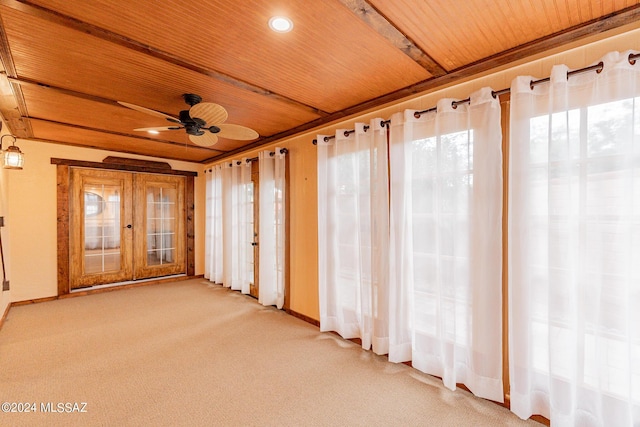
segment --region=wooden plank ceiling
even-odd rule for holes
[[[206,163],[411,95],[597,33],[639,20],[640,0],[469,0],[457,2],[446,0],[242,0],[201,0],[195,3],[178,0],[0,0],[0,57],[3,69],[0,78],[0,112],[13,135],[26,139],[98,148],[170,159]],[[228,110],[227,122],[255,129],[260,137],[247,141],[220,138],[217,144],[206,148],[192,143],[183,128],[152,135],[134,128],[172,125],[164,119],[120,106],[120,100],[174,116],[189,108],[181,96],[191,92]],[[269,17],[286,14],[295,24],[289,33],[275,33],[268,28]]]

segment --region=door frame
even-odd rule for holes
[[[260,211],[259,161],[251,161],[251,179],[253,186],[253,227],[251,231],[253,235],[252,240],[253,272],[253,279],[250,283],[250,295],[255,298],[259,298],[259,247],[260,241],[259,243]]]
[[[71,293],[70,282],[70,223],[71,169],[80,167],[87,168],[170,175],[179,175],[185,177],[185,220],[186,246],[185,251],[187,276],[195,276],[195,192],[194,192],[196,172],[189,171],[173,170],[168,163],[113,157],[106,157],[102,163],[98,162],[81,161],[69,159],[51,158],[51,163],[57,166],[57,282],[58,296],[65,295]]]

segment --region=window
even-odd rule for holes
[[[511,89],[511,105],[509,265],[509,304],[511,409],[523,419],[537,413],[565,425],[636,425],[640,399],[640,213],[640,72],[628,60],[628,53],[611,52],[603,60],[602,72],[585,74],[569,79],[567,66],[554,66],[549,83],[532,88],[528,77],[517,77]]]
[[[370,121],[369,125],[358,123],[354,132],[338,131],[335,136],[318,147],[319,264],[320,312],[320,326],[322,331],[335,331],[345,338],[360,338],[364,349],[371,349],[378,354],[388,353],[388,244],[389,226],[388,219],[387,132],[380,119]],[[318,141],[326,141],[323,136]]]
[[[396,362],[411,361],[414,368],[441,377],[445,386],[453,390],[460,383],[465,384],[475,395],[503,402],[502,367],[502,273],[501,268],[502,246],[502,190],[501,111],[499,101],[492,96],[490,88],[485,88],[471,95],[469,104],[459,104],[454,108],[451,98],[438,101],[437,110],[422,114],[408,111],[391,117],[390,173],[391,179],[391,239],[390,360]]]
[[[640,286],[630,275],[631,254],[640,252],[640,173],[640,122],[637,109],[639,98],[615,101],[533,118],[530,124],[531,139],[530,150],[531,184],[532,234],[538,236],[536,248],[531,253],[530,259],[535,276],[534,283],[538,289],[532,302],[533,368],[541,372],[569,382],[574,375],[576,361],[582,367],[577,376],[580,386],[599,389],[612,395],[626,397],[631,389],[633,399],[640,403],[640,370],[632,371],[628,358],[640,360],[640,336],[632,337],[626,325],[630,301],[640,301]],[[577,344],[573,335],[577,316],[582,330]],[[550,357],[551,351],[563,353],[558,357]],[[576,355],[572,347],[577,345],[580,350]]]

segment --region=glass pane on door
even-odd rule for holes
[[[146,219],[147,259],[147,265],[152,266],[175,263],[176,247],[177,203],[177,191],[175,187],[164,187],[148,186],[146,190],[147,215]]]
[[[93,274],[119,271],[121,267],[121,245],[120,241],[121,219],[120,185],[86,184],[83,186],[84,202],[84,274]]]

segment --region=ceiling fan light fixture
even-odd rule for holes
[[[281,33],[285,33],[291,31],[293,27],[293,23],[291,19],[287,17],[283,16],[275,16],[270,18],[269,22],[269,26],[273,31]]]

